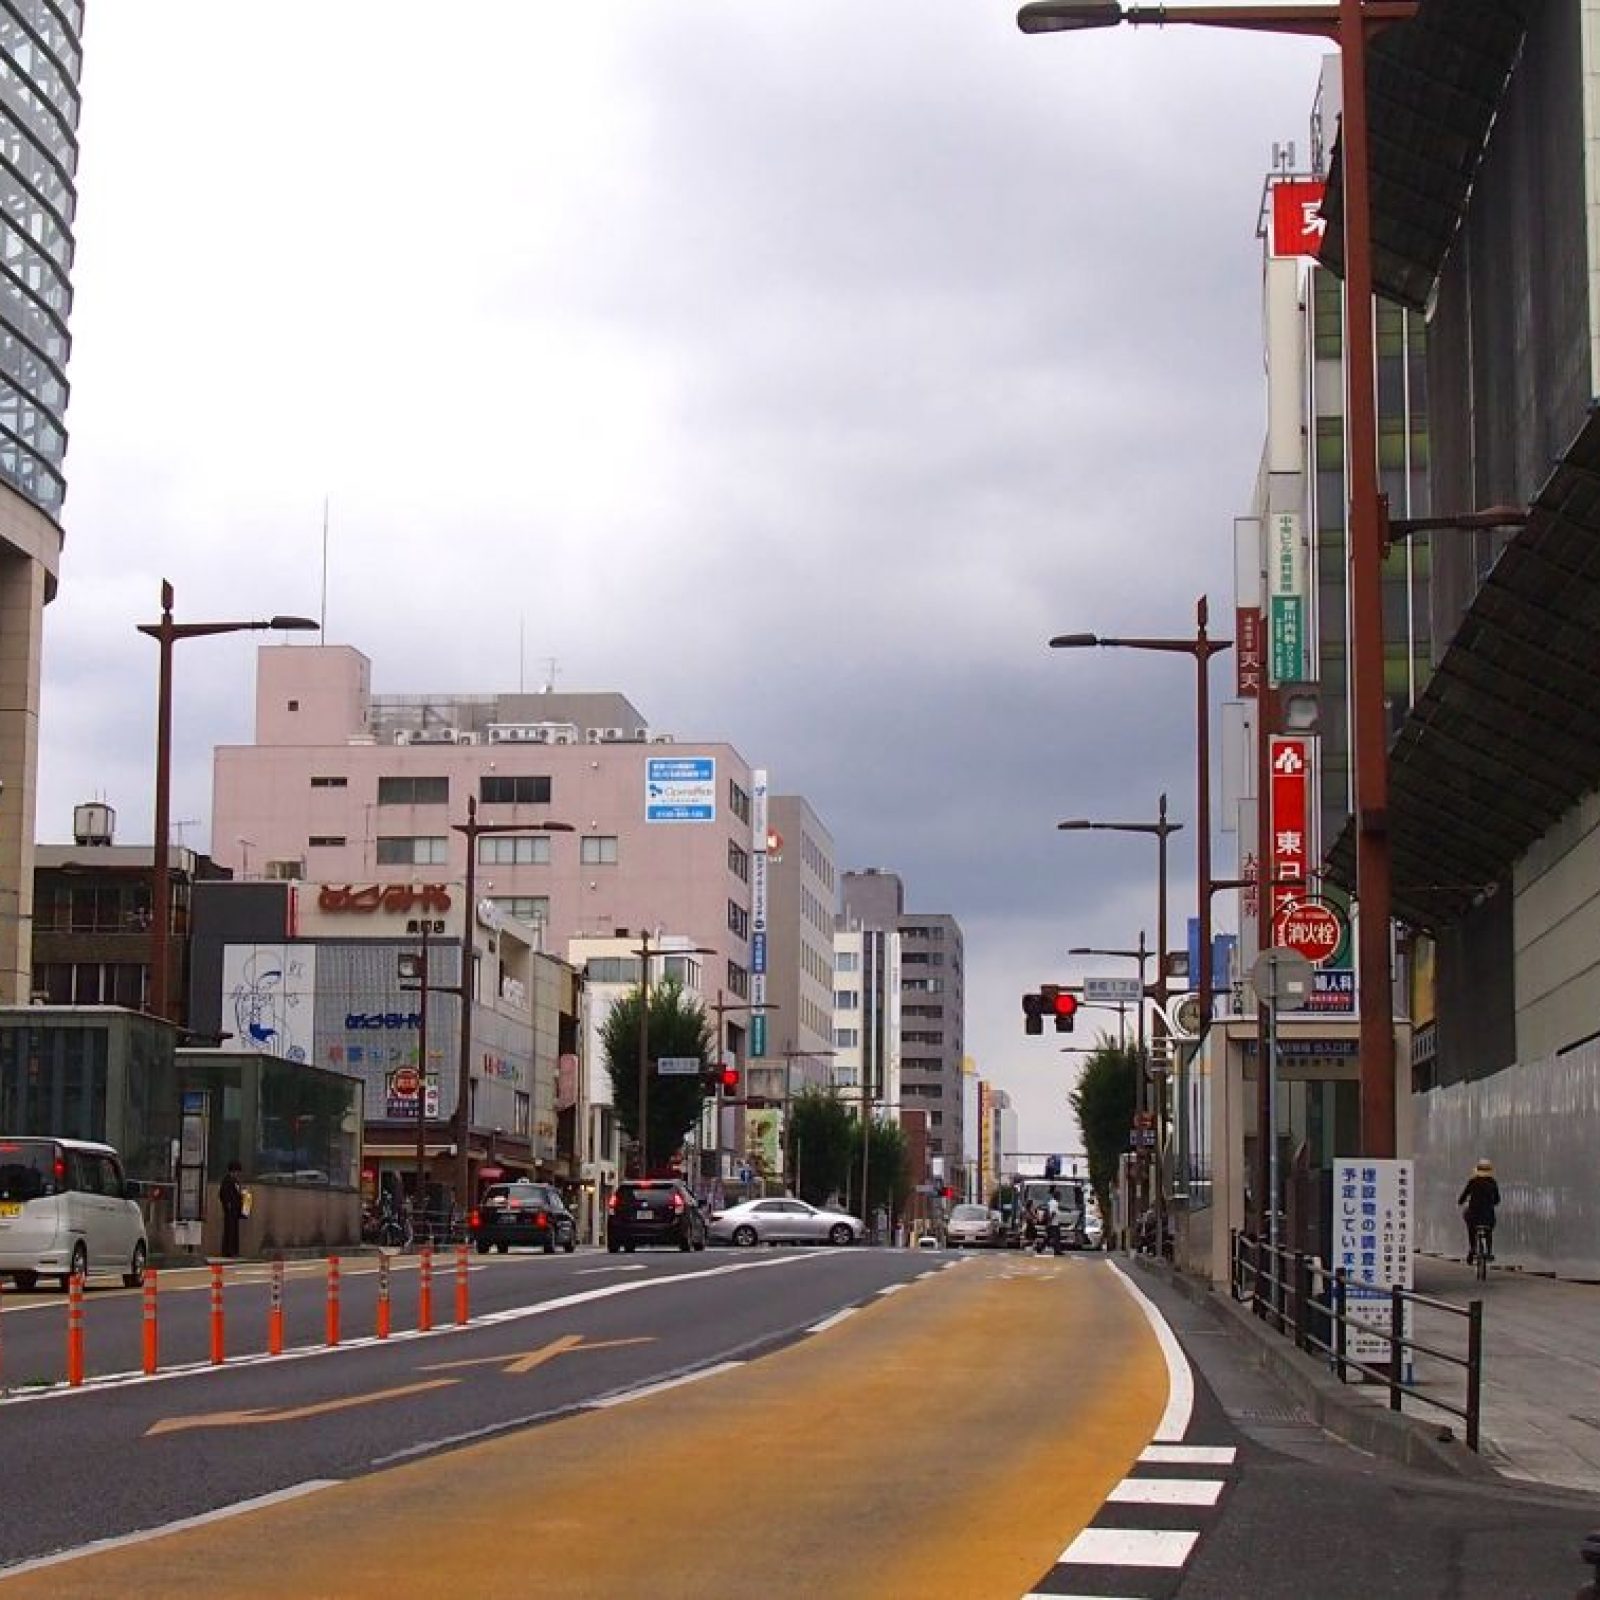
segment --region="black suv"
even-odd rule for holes
[[[549,1184],[521,1181],[490,1186],[469,1216],[469,1230],[479,1254],[488,1253],[492,1246],[505,1254],[513,1244],[540,1246],[547,1255],[559,1247],[570,1253],[576,1249],[576,1223],[557,1190]]]
[[[638,1244],[675,1246],[683,1251],[706,1249],[708,1225],[695,1197],[684,1182],[671,1179],[623,1181],[610,1198],[607,1231],[607,1247],[610,1252],[633,1251]]]

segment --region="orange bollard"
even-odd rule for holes
[[[331,1347],[340,1344],[340,1270],[338,1257],[330,1255],[328,1259],[327,1326],[327,1344]]]
[[[459,1243],[456,1247],[455,1289],[455,1321],[458,1326],[467,1324],[469,1320],[468,1257],[468,1246]]]
[[[67,1339],[67,1375],[69,1386],[81,1386],[84,1380],[83,1277],[75,1273],[69,1278],[69,1293]]]
[[[382,1341],[390,1336],[391,1317],[390,1294],[390,1264],[388,1254],[382,1254],[379,1259],[377,1282],[376,1337]]]
[[[157,1272],[152,1268],[147,1270],[144,1284],[142,1325],[143,1343],[143,1370],[146,1375],[153,1375],[158,1371],[159,1357],[157,1307]]]
[[[268,1327],[268,1353],[275,1356],[282,1354],[284,1329],[283,1295],[284,1287],[284,1262],[281,1255],[273,1259],[270,1292]]]
[[[428,1332],[432,1327],[432,1251],[430,1245],[424,1245],[419,1254],[419,1301],[418,1324],[419,1331]]]
[[[211,1263],[210,1305],[210,1360],[213,1365],[223,1364],[225,1360],[225,1332],[223,1290],[223,1266],[219,1263]]]

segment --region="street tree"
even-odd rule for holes
[[[647,1053],[650,1075],[647,1094],[648,1148],[656,1165],[663,1166],[701,1116],[704,1098],[701,1076],[660,1076],[654,1070],[654,1062],[667,1057],[711,1057],[713,1031],[701,1002],[685,993],[682,984],[670,978],[651,988],[646,1026]],[[637,988],[615,1002],[600,1031],[602,1051],[611,1087],[611,1100],[621,1126],[632,1140],[639,1138],[639,1050],[641,991]]]
[[[1130,1131],[1137,1103],[1140,1056],[1137,1047],[1121,1046],[1102,1033],[1084,1064],[1077,1084],[1068,1097],[1080,1125],[1088,1160],[1090,1181],[1108,1225],[1112,1215],[1110,1198],[1120,1156],[1128,1151]]]
[[[793,1097],[789,1110],[788,1149],[793,1185],[799,1197],[817,1206],[847,1193],[852,1159],[859,1159],[859,1125],[836,1090],[807,1087]]]

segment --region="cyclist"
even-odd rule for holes
[[[1491,1160],[1480,1159],[1458,1198],[1468,1236],[1468,1264],[1475,1262],[1476,1232],[1480,1227],[1486,1230],[1488,1243],[1487,1260],[1493,1260],[1492,1243],[1497,1209],[1501,1198]]]

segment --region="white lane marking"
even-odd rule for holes
[[[1174,1569],[1183,1567],[1199,1536],[1197,1532],[1174,1530],[1130,1530],[1089,1528],[1080,1533],[1058,1559],[1062,1562],[1099,1566],[1127,1566]]]
[[[76,1389],[63,1383],[48,1388],[11,1393],[0,1400],[0,1408],[87,1395],[115,1388],[166,1382],[176,1378],[216,1374],[266,1363],[319,1357],[419,1339],[432,1339],[540,1316],[624,1294],[750,1271],[769,1270],[820,1259],[836,1252],[823,1251],[810,1254],[781,1255],[592,1288],[531,1305],[487,1314],[462,1325],[443,1323],[426,1332],[413,1329],[396,1332],[385,1342],[369,1336],[343,1340],[339,1346],[311,1345],[293,1348],[276,1357],[264,1352],[232,1357],[221,1365],[199,1362],[166,1369],[156,1374],[127,1373],[91,1378]]]
[[[648,1270],[647,1264],[637,1263],[598,1267],[590,1269],[580,1269],[574,1272],[573,1276],[579,1276],[605,1274],[625,1272],[642,1272]]]
[[[876,1292],[880,1296],[886,1296],[899,1291],[907,1285],[903,1283],[898,1282],[887,1285]]]
[[[605,1409],[678,1388],[740,1368],[745,1363],[738,1361],[730,1361],[717,1364],[699,1371],[648,1384],[613,1395],[587,1402],[587,1409]]]
[[[1030,1592],[1022,1597],[1022,1600],[1133,1600],[1133,1597],[1123,1596],[1092,1596],[1075,1593],[1066,1594],[1054,1592],[1049,1593],[1039,1592]]]
[[[231,1505],[125,1535],[100,1539],[0,1569],[0,1581],[104,1552],[132,1546],[295,1499],[341,1483],[339,1479],[313,1479],[271,1493],[237,1502]]]
[[[1167,1444],[1152,1444],[1143,1450],[1138,1459],[1142,1464],[1191,1465],[1232,1465],[1236,1458],[1236,1448],[1232,1446],[1210,1446]]]
[[[1129,1478],[1116,1485],[1108,1497],[1110,1503],[1176,1506],[1212,1507],[1216,1505],[1224,1487],[1222,1480]]]
[[[848,1306],[806,1329],[808,1333],[815,1334],[823,1332],[837,1325],[856,1313],[861,1308],[854,1306]]]
[[[1155,1334],[1168,1370],[1169,1388],[1168,1403],[1153,1435],[1155,1441],[1179,1442],[1184,1438],[1190,1424],[1194,1400],[1193,1373],[1172,1330],[1156,1307],[1114,1262],[1107,1262],[1110,1268],[1133,1298],[1149,1322]]]

